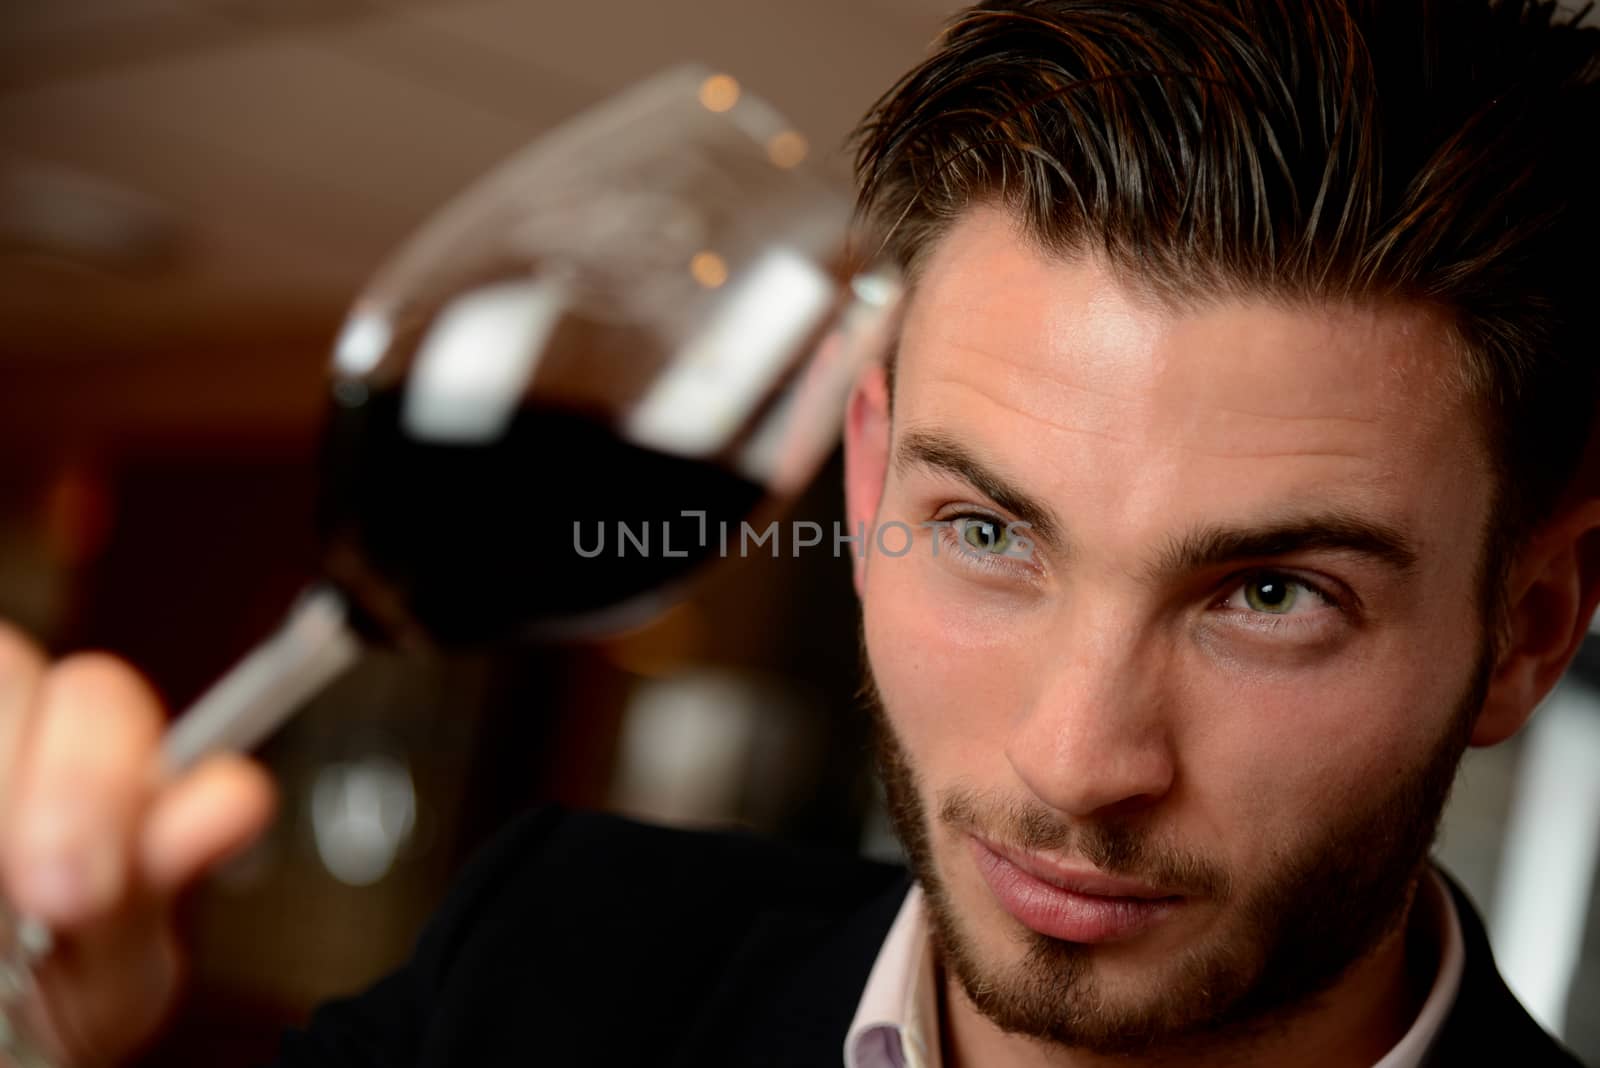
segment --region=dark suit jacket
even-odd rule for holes
[[[901,868],[734,835],[667,831],[609,817],[551,809],[522,817],[474,862],[420,940],[412,961],[365,993],[318,1009],[306,1031],[287,1036],[280,1063],[285,1068],[472,1068],[494,1065],[841,1066],[844,1037],[874,960],[911,881]],[[1436,1065],[1578,1065],[1538,1027],[1508,992],[1495,969],[1478,915],[1452,882],[1465,933],[1466,961],[1460,996],[1437,1047]]]

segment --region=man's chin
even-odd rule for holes
[[[938,951],[969,1003],[1003,1031],[1101,1054],[1129,1054],[1182,1041],[1185,1036],[1205,1030],[1212,1002],[1192,991],[1197,976],[1186,973],[1187,956],[1154,951],[1151,939],[1140,937],[1108,944],[1088,944],[1059,940],[1037,933],[1006,916],[980,933],[935,928]],[[1237,985],[1225,990],[1217,981],[1235,977],[1215,976],[1199,986],[1225,996],[1237,995]],[[987,911],[968,907],[962,916],[985,916]]]
[[[1058,1045],[1109,1055],[1203,1047],[1216,1040],[1219,1020],[1227,1016],[1227,1006],[1244,995],[1247,984],[1239,971],[1226,966],[1214,956],[1184,955],[1151,961],[1132,946],[1088,946],[1031,936],[1024,949],[1015,942],[956,951],[942,938],[939,948],[968,1003],[1002,1030]]]
[[[1216,1018],[1244,995],[1261,972],[1261,960],[1248,958],[1256,940],[1227,932],[1227,915],[1216,902],[1194,899],[1135,907],[1136,916],[1107,919],[1092,912],[1085,926],[1091,938],[1060,938],[1050,912],[1058,902],[1043,902],[1044,918],[1019,908],[991,883],[969,845],[946,853],[937,879],[925,880],[931,929],[940,957],[970,1003],[1002,1030],[1102,1054],[1124,1054],[1177,1045],[1210,1031]]]

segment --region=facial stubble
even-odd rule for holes
[[[956,787],[938,798],[939,825],[952,832],[981,831],[1020,848],[1077,853],[1109,873],[1181,889],[1240,914],[1239,937],[1194,945],[1179,955],[1139,1000],[1108,991],[1093,967],[1095,948],[1025,931],[1026,951],[1015,964],[1001,969],[984,960],[938,869],[919,777],[894,728],[872,675],[863,640],[864,697],[873,716],[876,757],[893,823],[927,899],[930,924],[940,961],[954,975],[975,1007],[1003,1030],[1061,1045],[1122,1054],[1247,1040],[1302,1011],[1395,929],[1422,874],[1449,791],[1487,688],[1492,656],[1484,649],[1447,728],[1411,774],[1361,796],[1335,821],[1283,846],[1276,869],[1247,891],[1222,867],[1158,839],[1149,822],[1137,817],[1067,823],[1036,799],[994,798]]]

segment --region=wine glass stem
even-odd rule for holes
[[[348,668],[358,656],[361,646],[347,625],[347,609],[342,596],[329,586],[312,586],[301,595],[276,633],[260,644],[207,691],[169,729],[162,743],[163,763],[168,774],[179,773],[213,752],[249,750],[274,731],[310,698]]]

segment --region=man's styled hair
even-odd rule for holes
[[[1003,202],[1040,246],[1058,254],[1096,253],[1127,280],[1179,305],[1222,293],[1289,299],[1407,300],[1437,307],[1455,328],[1466,382],[1483,402],[1488,449],[1500,467],[1484,577],[1495,587],[1508,549],[1551,511],[1571,482],[1589,434],[1600,356],[1600,271],[1600,33],[1546,2],[1458,0],[994,0],[955,16],[928,57],[877,102],[854,134],[860,211],[913,283],[930,247],[970,205]]]

